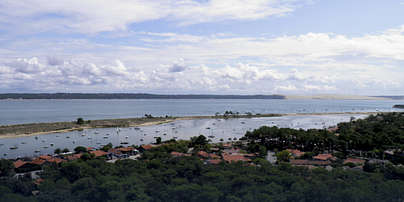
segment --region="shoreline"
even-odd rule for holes
[[[359,115],[361,114],[366,115],[382,113],[389,113],[387,112],[329,112],[325,113],[301,113],[279,114],[240,115],[231,115],[223,116],[225,115],[213,116],[193,116],[171,117],[164,118],[160,117],[150,118],[138,118],[116,119],[92,120],[88,123],[81,125],[71,122],[39,123],[37,123],[10,125],[0,126],[0,139],[24,137],[57,133],[63,133],[75,131],[80,131],[85,129],[108,128],[120,127],[122,128],[146,126],[156,125],[168,123],[180,120],[212,119],[227,119],[250,118],[280,117],[285,116],[300,116],[343,115]]]

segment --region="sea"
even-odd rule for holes
[[[0,158],[6,158],[13,159],[21,157],[30,157],[48,154],[52,154],[56,148],[73,150],[76,146],[82,146],[99,148],[106,144],[111,143],[115,146],[137,145],[154,143],[157,137],[161,137],[163,141],[171,139],[188,139],[193,136],[204,135],[212,142],[223,142],[234,141],[240,138],[247,132],[263,126],[273,126],[300,129],[306,129],[315,128],[320,129],[334,126],[339,123],[349,121],[352,117],[358,119],[367,117],[360,112],[381,112],[404,111],[392,108],[392,106],[401,102],[396,100],[290,100],[272,99],[268,100],[242,99],[233,100],[225,99],[197,99],[193,100],[154,99],[150,100],[4,100],[0,101],[0,125],[46,122],[73,121],[80,117],[87,120],[142,117],[146,114],[150,114],[154,116],[185,116],[212,115],[229,111],[244,113],[263,114],[267,113],[288,114],[284,116],[276,117],[225,119],[209,119],[179,120],[170,123],[140,127],[89,129],[64,133],[55,133],[35,136],[0,139]],[[312,115],[308,113],[335,113],[349,112],[354,114],[339,114]]]

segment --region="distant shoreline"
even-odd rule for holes
[[[337,112],[335,113],[302,113],[280,114],[238,115],[231,115],[223,116],[225,115],[213,116],[194,116],[172,117],[137,118],[115,119],[96,120],[92,120],[81,125],[77,124],[74,122],[65,122],[43,123],[34,123],[26,124],[8,125],[0,126],[0,139],[7,138],[14,138],[32,136],[49,134],[54,133],[61,133],[84,130],[85,129],[108,128],[121,127],[121,128],[145,126],[162,124],[180,120],[210,119],[223,119],[246,118],[260,118],[269,117],[292,116],[326,115],[343,115],[350,114],[354,115],[359,114],[363,114],[367,115],[380,113],[384,112]]]
[[[317,100],[315,99],[324,100],[404,100],[404,96],[371,96],[349,95],[317,94],[319,95],[283,95],[279,94],[265,95],[261,94],[249,95],[233,95],[229,94],[225,95],[211,94],[159,94],[137,93],[0,93],[0,100],[39,100],[45,99],[66,100],[71,99],[75,100],[84,99],[107,99],[155,99],[223,99],[310,99]]]

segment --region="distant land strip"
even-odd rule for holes
[[[4,94],[0,94],[0,99],[285,99],[285,96],[281,95],[220,95],[198,94],[180,94],[176,95],[160,94],[131,93],[28,93],[30,94],[22,93],[6,93]]]

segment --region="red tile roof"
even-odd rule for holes
[[[335,157],[331,154],[320,154],[318,155],[313,157],[313,159],[318,160],[326,161],[327,160],[335,160]]]
[[[30,163],[38,165],[41,165],[45,163],[46,161],[42,159],[38,158],[35,159],[30,162]]]
[[[123,148],[118,148],[116,149],[122,152],[129,152],[134,150],[134,148],[132,147],[121,147]]]
[[[205,158],[209,158],[209,154],[207,152],[203,151],[200,151],[196,154],[198,155]]]
[[[17,168],[18,168],[26,164],[27,162],[20,160],[18,160],[14,162],[14,167]]]
[[[141,147],[145,150],[149,150],[153,148],[155,146],[148,144],[150,145],[141,145]]]
[[[364,164],[365,162],[366,161],[362,159],[352,158],[346,158],[348,159],[344,160],[343,164],[351,163],[356,164]]]
[[[224,154],[223,157],[224,160],[228,162],[234,162],[241,161],[245,162],[247,161],[251,161],[251,160],[247,158],[242,155],[230,155]]]
[[[81,156],[81,154],[75,154],[67,156],[67,159],[70,160],[75,160],[80,158]]]
[[[222,162],[222,160],[218,159],[211,159],[207,161],[209,164],[218,164]]]
[[[47,160],[51,159],[54,157],[47,155],[42,155],[38,157],[40,158],[38,159]]]
[[[292,156],[297,157],[299,157],[303,156],[305,152],[299,151],[301,150],[293,149],[288,149],[286,150],[292,154]]]
[[[92,151],[96,149],[93,147],[87,147],[87,151]]]
[[[46,161],[49,162],[58,164],[64,162],[65,160],[58,158],[53,158],[49,160]]]
[[[93,151],[88,152],[95,155],[95,157],[99,157],[107,155],[108,153],[101,150],[97,150]]]

